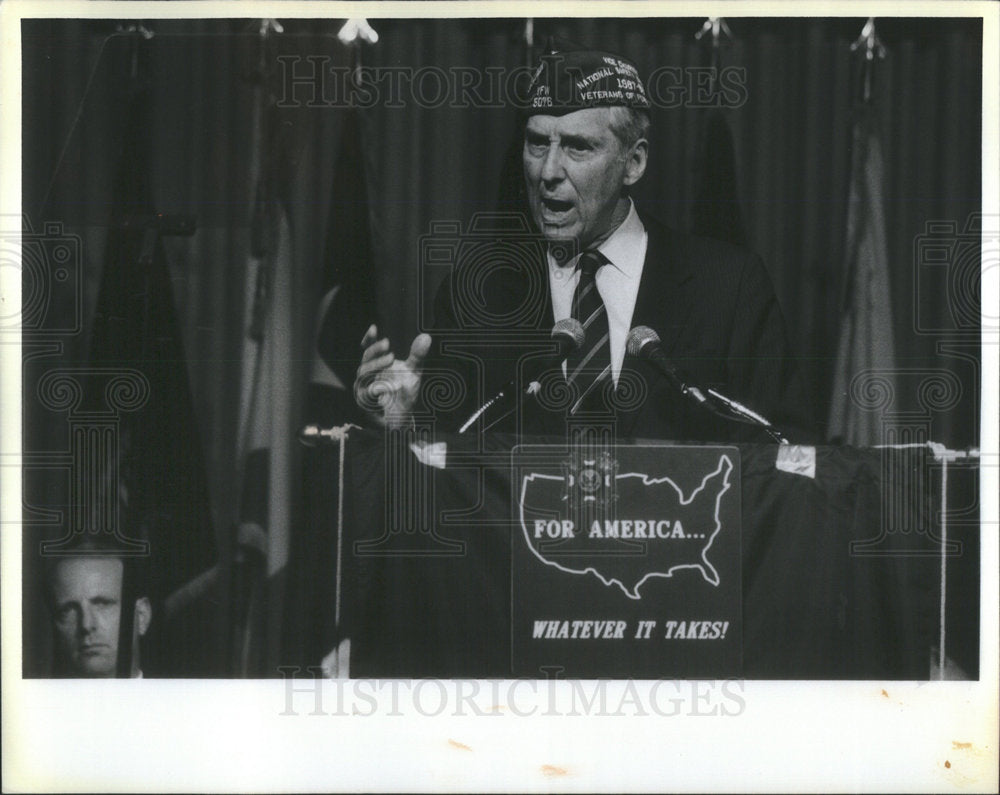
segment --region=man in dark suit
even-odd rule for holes
[[[636,209],[628,189],[643,177],[648,158],[649,103],[634,65],[613,54],[571,48],[542,58],[531,85],[522,157],[529,210],[546,249],[541,256],[497,254],[473,280],[459,268],[441,287],[435,303],[435,337],[423,333],[413,341],[408,359],[398,361],[373,325],[362,340],[364,352],[355,383],[355,399],[377,420],[393,427],[408,422],[420,402],[421,385],[433,374],[452,372],[468,394],[437,414],[440,428],[453,429],[488,397],[502,391],[520,393],[534,379],[533,393],[493,429],[563,436],[569,423],[581,419],[614,424],[618,437],[721,441],[766,439],[758,429],[722,420],[648,361],[628,350],[629,331],[646,325],[659,335],[662,352],[704,393],[711,387],[769,418],[777,427],[798,428],[807,425],[799,378],[790,359],[781,315],[768,277],[758,257],[722,243],[673,233]],[[546,374],[528,365],[546,359],[546,338],[556,322],[569,319],[579,322],[575,345],[563,361],[551,362]],[[458,353],[455,343],[465,336],[505,342],[491,357]]]

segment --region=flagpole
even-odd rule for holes
[[[700,135],[697,145],[697,154],[693,164],[694,176],[694,200],[691,204],[690,229],[695,234],[719,239],[738,245],[746,244],[746,234],[740,207],[735,146],[728,121],[728,109],[709,107],[700,111]],[[717,96],[720,84],[721,57],[723,38],[733,42],[733,35],[724,18],[710,16],[695,35],[696,41],[708,41],[711,67],[711,96]]]
[[[875,60],[885,58],[885,49],[876,35],[874,18],[868,18],[857,40],[850,47],[851,52],[862,52],[862,91],[855,101],[847,201],[846,238],[840,325],[827,430],[828,441],[859,446],[869,446],[885,443],[884,435],[892,430],[860,404],[858,397],[868,383],[878,383],[890,396],[896,392],[896,362],[890,280],[883,200],[885,175],[880,138],[873,107],[872,80]]]
[[[710,54],[711,80],[710,89],[714,95],[719,81],[719,73],[721,66],[721,40],[723,36],[731,40],[733,38],[730,28],[723,17],[709,17],[703,24],[701,28],[695,35],[696,41],[701,41],[706,35],[710,35]]]
[[[269,38],[284,31],[276,19],[263,19],[259,22],[253,93],[250,176],[254,191],[250,222],[249,258],[256,266],[255,272],[247,274],[245,307],[249,315],[244,343],[236,451],[237,485],[234,496],[233,516],[232,633],[230,665],[233,675],[246,677],[251,674],[254,626],[267,559],[266,516],[251,516],[246,502],[253,491],[248,482],[250,475],[261,476],[261,466],[248,467],[261,407],[261,397],[267,385],[262,382],[268,340],[266,332],[274,283],[273,270],[278,231],[271,217],[274,198],[273,174],[269,161],[273,146],[273,124],[268,111],[273,100],[269,93],[270,70],[266,61]],[[254,488],[269,491],[269,483],[255,483]],[[270,475],[270,464],[263,471]]]
[[[854,52],[863,47],[864,57],[862,64],[862,81],[863,87],[862,92],[863,102],[866,106],[870,101],[873,81],[874,65],[876,59],[881,60],[885,58],[886,51],[881,41],[877,36],[874,17],[869,17],[866,22],[859,36],[850,47],[850,51]]]

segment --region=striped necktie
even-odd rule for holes
[[[576,386],[576,399],[569,412],[608,410],[601,398],[601,388],[611,374],[608,314],[596,284],[596,272],[610,261],[596,249],[582,253],[578,264],[579,280],[573,296],[571,316],[582,324],[585,331],[585,342],[567,358],[567,380]]]

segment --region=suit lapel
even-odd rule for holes
[[[648,234],[647,249],[635,308],[631,326],[647,325],[659,334],[663,349],[668,355],[672,352],[681,331],[687,324],[694,303],[687,294],[687,285],[691,278],[693,266],[679,237],[649,218],[643,218]]]
[[[647,248],[631,327],[648,326],[659,334],[663,351],[669,356],[688,321],[695,302],[688,293],[694,266],[686,252],[681,238],[644,214],[642,219],[648,235]],[[626,353],[622,369],[631,369],[645,382],[647,400],[652,399],[653,386],[662,378],[657,371],[645,362]],[[633,436],[636,422],[644,407],[644,402],[634,408],[619,413],[619,432],[624,436]]]
[[[555,323],[551,292],[549,284],[549,274],[547,261],[543,260],[540,264],[541,270],[541,277],[542,291],[545,297],[545,303],[539,316],[541,330],[551,330]]]

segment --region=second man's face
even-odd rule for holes
[[[58,564],[53,584],[54,618],[58,651],[69,664],[71,675],[83,677],[114,677],[116,673],[121,607],[123,564],[118,559],[97,557],[67,558]]]
[[[627,167],[628,159],[610,126],[611,108],[590,108],[559,116],[534,115],[528,119],[523,150],[523,162],[529,205],[535,222],[547,240],[574,239],[581,250],[605,238],[612,230],[616,207],[622,198],[622,186],[632,183]]]

